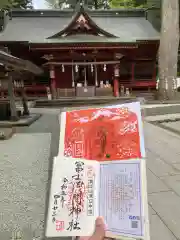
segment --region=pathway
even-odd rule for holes
[[[164,240],[171,240],[180,239],[180,210],[179,206],[180,200],[180,183],[179,185],[180,177],[180,136],[176,135],[161,128],[155,126],[148,123],[144,123],[146,146],[147,159],[147,163],[148,191],[148,196],[150,208],[151,236],[153,240],[163,239]]]

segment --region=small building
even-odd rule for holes
[[[127,88],[131,91],[144,91],[156,88],[156,58],[159,45],[159,33],[153,26],[147,17],[147,12],[143,9],[123,10],[125,9],[113,10],[89,10],[79,4],[75,10],[16,10],[12,11],[11,17],[0,34],[0,45],[7,46],[13,55],[29,60],[40,66],[44,66],[45,72],[42,77],[35,77],[26,81],[25,84],[26,95],[35,97],[47,95],[47,89],[49,88],[54,98],[79,96],[83,97],[112,95],[117,96]]]

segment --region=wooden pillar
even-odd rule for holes
[[[14,121],[18,121],[19,119],[17,112],[15,100],[14,90],[13,81],[12,73],[10,71],[8,74],[8,92],[10,104],[11,116],[11,120]]]
[[[30,114],[28,106],[28,102],[24,86],[24,82],[22,80],[21,82],[21,96],[23,108],[23,115],[25,116],[29,116]]]
[[[119,75],[120,77],[119,69],[119,65],[116,65],[114,68],[114,95],[115,97],[119,97]]]
[[[131,71],[131,81],[134,82],[135,80],[135,73],[134,75],[135,71],[135,62],[132,62]]]
[[[56,97],[56,88],[55,73],[54,66],[51,65],[50,68],[50,74],[51,86],[51,90],[52,98],[55,99]]]

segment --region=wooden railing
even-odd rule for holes
[[[155,81],[151,79],[144,79],[138,80],[138,79],[133,81],[131,80],[126,80],[120,79],[119,84],[125,86],[123,87],[136,88],[154,88],[152,89],[156,88],[156,81]]]
[[[120,79],[119,86],[120,88],[122,84],[125,87],[134,89],[139,88],[146,89],[144,88],[150,89],[155,89],[156,87],[156,81],[148,79],[138,80],[133,80],[135,81],[130,80],[126,80]],[[43,85],[34,85],[29,86],[26,86],[24,87],[25,93],[27,96],[28,97],[36,98],[37,97],[47,97],[47,87],[49,86]],[[57,98],[62,97],[72,97],[76,96],[76,92],[74,88],[70,88],[62,89],[59,88],[55,91],[57,91]],[[112,95],[113,92],[112,89],[104,89],[96,88],[95,95],[98,96],[108,96]],[[8,92],[7,88],[0,87],[0,98],[7,98],[8,94]],[[16,97],[20,97],[21,95],[21,88],[19,87],[15,87],[14,92]]]

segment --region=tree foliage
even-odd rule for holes
[[[145,6],[144,2],[146,1],[142,0],[85,0],[84,3],[88,8],[93,9],[98,9],[117,8],[130,8],[143,7]],[[77,0],[46,0],[46,1],[50,8],[56,8],[54,9],[61,8],[59,9],[69,8],[74,9],[76,5],[79,1]]]
[[[50,8],[59,9],[74,9],[79,1],[77,0],[46,0],[47,3]],[[88,8],[93,9],[99,9],[108,8],[109,4],[108,5],[108,0],[85,0],[84,3]]]
[[[0,0],[0,9],[4,8],[4,7],[8,6],[9,2],[8,0]]]
[[[137,8],[145,8],[146,6],[146,4],[144,0],[109,0],[109,4],[111,8],[117,8],[115,9],[122,8],[126,9]]]
[[[0,0],[0,9],[4,8],[5,9],[12,8],[16,8],[27,9],[32,8],[32,0]]]
[[[110,0],[110,7],[113,8],[130,8],[135,7],[135,0]]]
[[[159,52],[159,94],[160,98],[165,99],[171,99],[175,98],[176,94],[177,80],[176,81],[177,73],[178,52],[179,44],[179,0],[175,0],[171,1],[167,0],[163,0],[162,3],[162,19],[160,43]]]
[[[12,8],[13,7],[14,8],[18,8],[27,9],[32,8],[32,0],[10,0]]]

